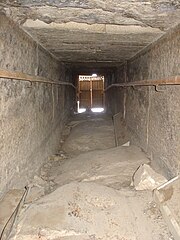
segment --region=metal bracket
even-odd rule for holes
[[[160,89],[162,90],[158,89],[159,85],[154,85],[156,93],[157,92],[165,92],[165,90],[164,90]]]

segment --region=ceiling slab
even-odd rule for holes
[[[0,6],[7,16],[17,23],[45,48],[53,54],[60,61],[73,64],[83,62],[90,63],[97,62],[121,63],[132,57],[143,48],[158,38],[169,29],[180,22],[180,0],[152,0],[148,1],[132,0],[79,0],[7,0],[1,0]]]

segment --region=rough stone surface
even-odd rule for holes
[[[116,189],[120,189],[124,187],[130,187],[131,180],[134,172],[140,164],[149,162],[149,160],[142,151],[138,148],[134,146],[127,147],[119,147],[103,150],[90,151],[89,153],[83,153],[76,157],[70,158],[60,163],[58,167],[56,163],[50,168],[48,174],[58,186],[68,183],[72,181],[93,182],[115,188]]]
[[[60,134],[63,124],[72,106],[73,94],[72,90],[68,87],[60,87],[37,83],[30,84],[29,82],[10,80],[0,78],[0,137],[2,141],[0,141],[1,156],[0,179],[0,195],[10,187],[24,187],[42,164],[59,146]],[[0,68],[13,71],[20,71],[29,74],[42,76],[57,81],[65,81],[65,71],[64,67],[36,43],[26,34],[4,16],[0,14],[0,30],[1,34],[0,45]]]
[[[1,236],[2,232],[7,224],[9,220],[12,216],[18,205],[21,200],[24,193],[24,191],[23,190],[15,189],[10,189],[12,190],[8,191],[6,195],[1,199],[0,200],[0,234]],[[6,234],[6,231],[5,232]]]
[[[160,209],[163,216],[175,240],[179,240],[180,238],[180,205],[179,201],[180,197],[180,177],[178,176],[177,176],[166,183],[154,191],[154,199]]]
[[[118,189],[125,187],[129,189],[133,174],[140,164],[147,163],[150,161],[141,150],[141,149],[135,146],[117,147],[115,148],[111,141],[113,139],[114,133],[108,129],[108,138],[107,135],[107,118],[109,122],[108,127],[112,124],[112,120],[102,114],[100,119],[98,116],[93,116],[89,119],[87,114],[79,114],[82,116],[74,119],[67,126],[73,126],[73,129],[63,145],[62,148],[66,147],[67,152],[59,151],[57,155],[52,155],[47,163],[43,165],[40,171],[41,178],[47,181],[47,182],[52,181],[49,191],[55,189],[59,186],[75,181],[88,182],[93,182]],[[75,141],[76,151],[72,146],[72,141]],[[94,127],[94,121],[97,120],[96,127]],[[39,185],[39,181],[35,181],[35,185]],[[80,125],[83,121],[84,125]],[[100,127],[100,131],[98,130],[98,126]],[[81,141],[83,134],[83,142]],[[93,138],[94,134],[97,138]]]
[[[10,239],[22,240],[36,240],[41,239],[45,240],[66,239],[88,240],[93,239],[106,240],[113,239],[111,240],[120,239],[133,240],[137,239],[142,240],[157,240],[161,239],[168,240],[170,239],[170,235],[156,207],[151,200],[151,196],[148,192],[141,194],[140,192],[126,191],[119,191],[93,183],[82,183],[72,182],[72,183],[62,186],[52,193],[40,199],[25,209],[18,220],[16,235],[11,237]]]
[[[71,134],[70,135],[66,140],[66,141],[63,146],[63,150],[68,153],[73,155],[77,155],[78,153],[91,151],[97,149],[104,149],[111,148],[115,146],[115,143],[114,128],[112,119],[109,115],[108,117],[103,115],[103,114],[94,118],[89,116],[85,114],[84,119],[84,120],[79,122],[81,123],[72,128]]]
[[[125,91],[120,88],[113,88],[109,94],[108,100],[111,98],[111,105],[114,112],[115,108],[114,105],[119,105],[117,108],[124,112],[125,120],[131,136],[132,143],[141,147],[147,152],[152,160],[152,164],[168,178],[170,178],[179,174],[180,158],[179,143],[180,145],[180,110],[180,90],[179,86],[159,86],[156,92],[154,87],[143,87],[127,88]],[[175,76],[180,74],[179,65],[180,67],[180,50],[179,46],[180,38],[180,25],[177,26],[160,39],[152,44],[137,55],[134,58],[130,59],[124,67],[127,70],[125,75],[117,75],[117,81],[121,82],[142,80],[149,79],[166,79],[170,76]],[[111,96],[118,96],[116,91],[120,94],[122,93],[124,100],[118,102],[118,98],[116,97],[112,100]]]
[[[22,1],[24,0],[9,1],[3,0],[0,5],[5,13],[16,22],[17,22],[46,48],[54,54],[59,59],[66,62],[118,62],[123,62],[137,53],[141,49],[148,44],[153,41],[168,29],[176,24],[180,21],[180,5],[179,1],[170,0],[170,1],[157,0],[151,1],[128,0],[128,1],[120,0],[112,1],[108,0],[104,1],[100,0],[72,1],[60,1],[50,0],[42,1],[32,0]]]
[[[133,176],[133,180],[132,184],[135,188],[137,190],[153,190],[168,181],[167,180],[164,176],[163,176],[154,171],[150,166],[146,164],[142,164],[136,171]]]
[[[132,175],[139,164],[148,162],[148,158],[145,155],[139,148],[134,146],[126,147],[120,147],[103,150],[95,150],[102,146],[102,143],[98,141],[94,149],[86,153],[81,153],[75,157],[68,157],[66,153],[61,150],[55,155],[51,155],[48,162],[44,164],[42,168],[45,173],[42,177],[34,176],[33,186],[45,186],[48,182],[51,188],[46,196],[42,197],[38,200],[26,204],[20,213],[16,222],[16,226],[12,231],[10,239],[23,240],[33,240],[40,239],[44,240],[67,239],[88,240],[92,239],[107,240],[111,239],[132,240],[138,239],[157,240],[161,239],[166,240],[172,239],[158,209],[152,199],[151,193],[147,191],[136,192],[130,185]],[[80,130],[79,125],[83,122],[89,124],[89,118],[98,121],[99,117],[82,114],[77,117],[67,125]],[[90,127],[86,129],[86,143],[92,139],[87,135],[90,131]],[[106,136],[106,124],[103,125],[102,118],[100,122],[104,129],[104,136]],[[91,124],[91,134],[98,131]],[[101,132],[101,141],[106,143],[106,139]],[[81,137],[76,131],[76,141]],[[75,136],[72,131],[71,133],[75,140]],[[41,179],[47,178],[45,182]],[[105,117],[104,122],[108,122]]]

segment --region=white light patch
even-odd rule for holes
[[[79,108],[78,111],[78,113],[81,113],[86,112],[86,108]]]
[[[104,108],[91,108],[91,111],[95,113],[102,112],[104,111]]]
[[[92,77],[97,77],[97,74],[93,73],[95,74],[92,74]]]

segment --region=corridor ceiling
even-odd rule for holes
[[[59,60],[68,64],[81,63],[94,64],[106,64],[113,65],[122,63],[133,56],[139,51],[150,43],[158,38],[170,28],[174,26],[180,22],[180,0],[152,0],[148,1],[136,0],[8,0],[1,0],[0,6],[2,11],[9,17],[22,26],[22,28],[26,31],[45,48],[53,54]]]

